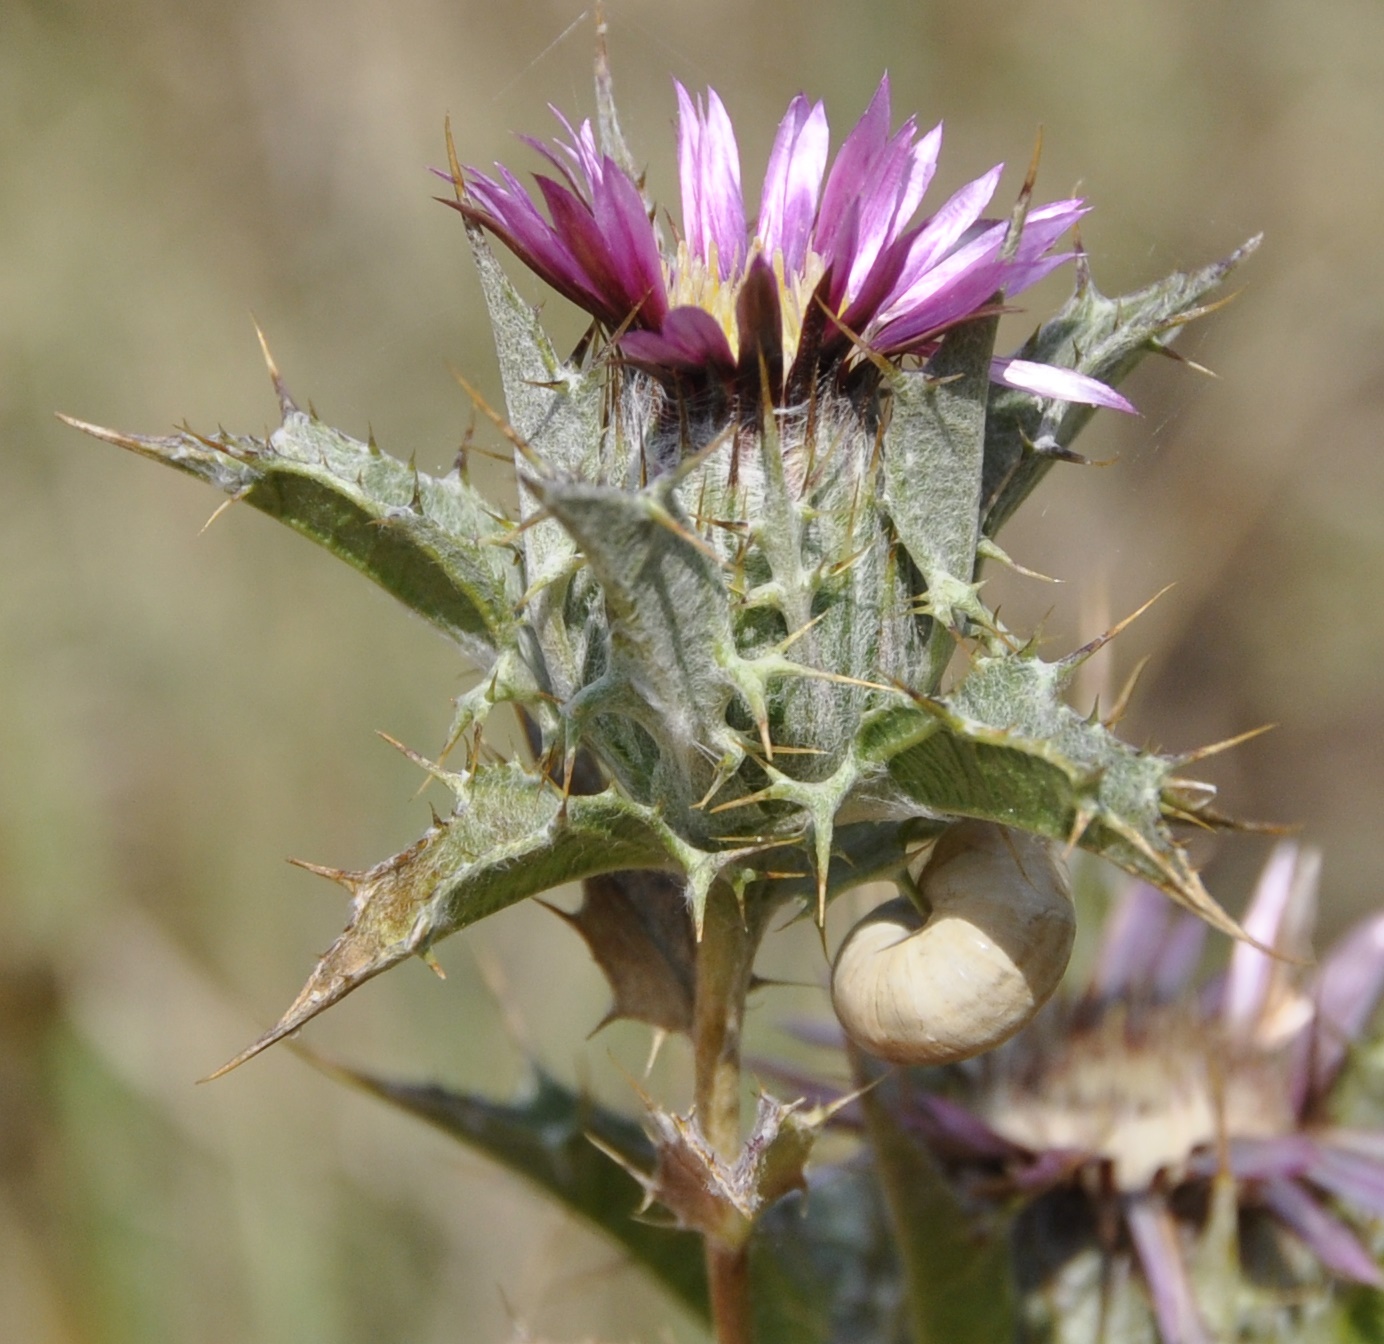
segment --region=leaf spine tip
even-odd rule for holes
[[[523,458],[541,474],[546,474],[546,465],[541,458],[501,414],[491,407],[479,390],[471,384],[459,370],[452,369],[451,373],[471,401]]]
[[[252,321],[271,382],[277,398],[282,418],[286,421],[290,415],[299,413],[299,408],[288,390],[271,352],[264,332],[257,320],[252,316]],[[313,412],[314,420],[317,415]]]
[[[432,761],[396,739],[386,732],[379,730],[376,735],[433,778],[449,787],[454,793],[458,793],[466,785],[466,776],[446,770],[441,764]]]
[[[1176,586],[1175,582],[1166,585],[1132,612],[1106,631],[1059,660],[1054,666],[1060,669],[1060,674],[1065,681],[1082,665],[1120,634],[1172,589]]]
[[[1226,739],[1192,750],[1177,757],[1177,766],[1195,763],[1240,745],[1277,728],[1277,723],[1268,723],[1246,731]]]
[[[238,503],[248,495],[253,487],[247,485],[220,503],[208,518],[198,532],[199,537],[207,532],[214,523],[234,505]]]
[[[1109,713],[1103,721],[1103,725],[1107,730],[1112,729],[1120,723],[1125,716],[1142,674],[1151,660],[1151,655],[1145,655],[1136,664],[1123,685]]]
[[[362,879],[363,874],[315,863],[290,856],[288,863],[303,870],[325,878],[353,893]]]
[[[1035,142],[1029,165],[1011,216],[1000,254],[1003,260],[1011,260],[1018,250],[1036,182],[1043,145],[1043,129],[1040,123],[1036,131]]]

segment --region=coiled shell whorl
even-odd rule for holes
[[[1075,915],[1065,868],[1048,841],[990,823],[967,821],[950,828],[937,842],[917,884],[930,913],[925,916],[908,897],[886,901],[853,927],[838,952],[832,972],[832,1001],[845,1033],[866,1052],[899,1065],[942,1064],[966,1059],[999,1045],[1027,1023],[1058,986],[1070,957],[1075,931]]]

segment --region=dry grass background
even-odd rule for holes
[[[438,743],[463,673],[442,643],[335,562],[258,515],[236,510],[199,536],[216,500],[201,487],[67,432],[52,411],[149,432],[179,421],[262,430],[275,411],[249,321],[258,317],[295,392],[344,428],[428,467],[448,463],[469,417],[450,365],[499,395],[486,329],[457,217],[431,202],[447,112],[465,161],[527,163],[509,131],[548,132],[547,102],[589,113],[591,23],[574,2],[36,0],[0,4],[0,1186],[0,1320],[14,1341],[497,1341],[520,1325],[552,1338],[696,1339],[696,1330],[551,1209],[436,1136],[334,1086],[282,1049],[212,1088],[191,1086],[280,1010],[344,916],[339,894],[281,862],[283,855],[364,865],[410,841],[427,817],[413,770],[371,734],[378,727],[426,751]],[[742,130],[747,185],[754,182],[785,100],[801,87],[826,98],[839,140],[888,66],[897,110],[949,123],[939,191],[1006,158],[1012,192],[1041,123],[1047,196],[1079,184],[1094,206],[1084,235],[1108,292],[1213,259],[1264,229],[1238,302],[1189,334],[1183,349],[1223,375],[1213,382],[1161,360],[1132,380],[1141,420],[1104,417],[1083,442],[1109,469],[1061,471],[1005,537],[1012,553],[1066,585],[1004,584],[1010,623],[1047,618],[1053,647],[1070,646],[1174,579],[1176,588],[1121,641],[1100,675],[1115,684],[1144,652],[1154,656],[1128,731],[1182,748],[1270,720],[1284,726],[1214,764],[1230,809],[1297,822],[1326,850],[1327,924],[1380,900],[1384,531],[1379,421],[1384,407],[1384,11],[1374,0],[943,3],[611,0],[612,55],[627,130],[664,200],[673,199],[671,76],[719,88]],[[570,931],[526,905],[445,946],[446,985],[412,965],[369,987],[311,1031],[313,1047],[376,1068],[503,1092],[521,1075],[520,1055],[477,968],[479,951],[548,1066],[620,1102],[646,1043],[632,1027],[585,1042],[606,994]],[[1263,848],[1249,840],[1206,851],[1209,881],[1234,906]],[[770,949],[774,970],[820,982],[813,940],[790,934]],[[763,1002],[755,1025],[817,1005],[810,989]],[[655,1082],[684,1101],[681,1057],[671,1048]],[[556,299],[547,308],[560,332],[580,326]]]

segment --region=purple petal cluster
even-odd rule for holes
[[[983,217],[999,182],[1000,165],[964,187],[930,214],[916,218],[938,163],[942,126],[920,136],[913,117],[892,133],[888,76],[829,165],[826,109],[798,94],[778,128],[760,192],[758,218],[748,223],[741,183],[740,157],[732,123],[720,98],[710,89],[703,100],[677,84],[679,174],[684,232],[673,247],[663,246],[636,184],[609,156],[600,153],[589,121],[575,128],[554,110],[567,136],[551,145],[528,140],[556,172],[535,175],[546,218],[514,175],[501,165],[495,177],[467,168],[457,209],[498,237],[533,271],[615,334],[624,358],[662,377],[698,375],[724,379],[768,367],[778,388],[846,364],[862,350],[888,358],[929,357],[947,329],[1021,292],[1072,257],[1053,249],[1086,208],[1074,198],[1029,211],[1016,241],[1007,222]],[[1129,403],[1107,386],[1072,371],[1026,361],[995,359],[992,378],[1037,395],[1131,410]]]
[[[551,163],[561,180],[540,173],[534,176],[552,221],[545,219],[513,174],[498,165],[499,182],[472,171],[465,182],[470,201],[457,207],[486,226],[552,287],[613,329],[633,320],[657,330],[667,318],[668,310],[660,254],[638,188],[610,157],[599,154],[589,121],[576,132],[557,109],[553,109],[570,138],[553,148],[529,137],[527,142]]]
[[[1174,914],[1165,897],[1147,886],[1131,889],[1113,914],[1086,995],[1057,1012],[1035,1036],[996,1056],[974,1110],[922,1100],[917,1119],[921,1132],[944,1137],[954,1158],[1000,1165],[1016,1188],[1031,1193],[1074,1181],[1108,1192],[1142,1270],[1164,1340],[1209,1341],[1183,1257],[1178,1213],[1180,1195],[1226,1173],[1235,1180],[1241,1210],[1256,1210],[1307,1245],[1326,1272],[1343,1279],[1384,1289],[1384,1273],[1352,1225],[1331,1204],[1368,1219],[1384,1217],[1384,1132],[1346,1130],[1332,1124],[1325,1107],[1352,1044],[1368,1024],[1384,991],[1384,913],[1372,915],[1347,934],[1309,978],[1303,974],[1315,912],[1318,857],[1283,843],[1266,866],[1244,920],[1247,931],[1278,958],[1245,943],[1235,945],[1226,974],[1206,986],[1193,983],[1207,926],[1189,916]]]
[[[1089,982],[1081,995],[1052,1004],[1028,1032],[973,1065],[964,1085],[950,1097],[921,1087],[905,1089],[902,1120],[971,1196],[1042,1208],[1045,1198],[1085,1200],[1092,1226],[1117,1229],[1138,1262],[1164,1344],[1211,1344],[1185,1255],[1218,1177],[1232,1177],[1241,1219],[1261,1219],[1305,1245],[1325,1272],[1338,1279],[1384,1289],[1384,1274],[1357,1227],[1384,1217],[1384,1130],[1341,1127],[1328,1108],[1348,1055],[1374,1016],[1384,992],[1384,911],[1356,924],[1310,974],[1306,969],[1320,863],[1316,854],[1285,843],[1277,848],[1259,879],[1243,925],[1274,957],[1245,942],[1234,946],[1226,972],[1206,984],[1197,981],[1207,925],[1173,910],[1165,896],[1148,886],[1133,886],[1113,909]],[[840,1101],[830,1088],[795,1077],[816,1102]],[[858,1110],[848,1101],[837,1114],[837,1124],[859,1124]]]

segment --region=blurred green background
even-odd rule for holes
[[[219,501],[199,486],[66,430],[53,411],[148,433],[180,421],[263,432],[276,416],[250,321],[259,318],[293,391],[337,425],[434,470],[449,463],[471,415],[449,367],[499,399],[492,352],[459,220],[432,202],[448,112],[464,162],[534,165],[510,132],[550,133],[547,103],[590,114],[591,15],[558,0],[280,1],[0,0],[0,1278],[0,1334],[33,1342],[696,1339],[698,1334],[596,1242],[514,1183],[415,1124],[328,1082],[283,1048],[212,1087],[192,1086],[275,1017],[344,920],[342,893],[281,862],[286,855],[362,867],[409,843],[427,821],[416,772],[372,731],[435,750],[465,673],[442,642],[329,557],[246,509],[198,532]],[[1097,663],[1081,695],[1109,697],[1140,656],[1153,655],[1126,732],[1180,749],[1273,721],[1278,730],[1208,764],[1232,812],[1299,823],[1326,852],[1326,926],[1379,901],[1384,542],[1380,415],[1384,407],[1384,7],[1375,0],[994,4],[611,0],[612,54],[626,130],[661,199],[674,202],[672,76],[720,90],[739,126],[751,201],[778,116],[799,87],[826,98],[838,142],[888,67],[899,117],[948,118],[940,192],[1006,159],[1008,200],[1043,125],[1042,196],[1080,189],[1094,206],[1083,234],[1107,293],[1217,258],[1262,228],[1266,245],[1236,281],[1246,292],[1181,344],[1220,381],[1156,360],[1128,384],[1142,418],[1101,417],[1081,445],[1107,469],[1059,469],[1004,538],[1013,555],[1065,584],[995,580],[1012,626],[1043,620],[1053,649],[1071,647],[1173,580],[1178,585]],[[504,1093],[523,1074],[516,1034],[557,1073],[627,1106],[647,1034],[622,1025],[586,1043],[607,994],[571,931],[528,904],[444,946],[445,985],[415,963],[370,986],[309,1031],[315,1050],[384,1071]],[[808,929],[773,941],[765,967],[811,987],[763,998],[754,1015],[758,1050],[788,1012],[823,1012],[824,966]],[[1200,851],[1213,890],[1237,907],[1265,845],[1234,839]],[[685,1060],[675,1042],[655,1071],[655,1090],[685,1105]],[[554,298],[546,311],[563,340],[582,324]],[[1058,280],[1028,302],[1035,318],[1064,296]]]

